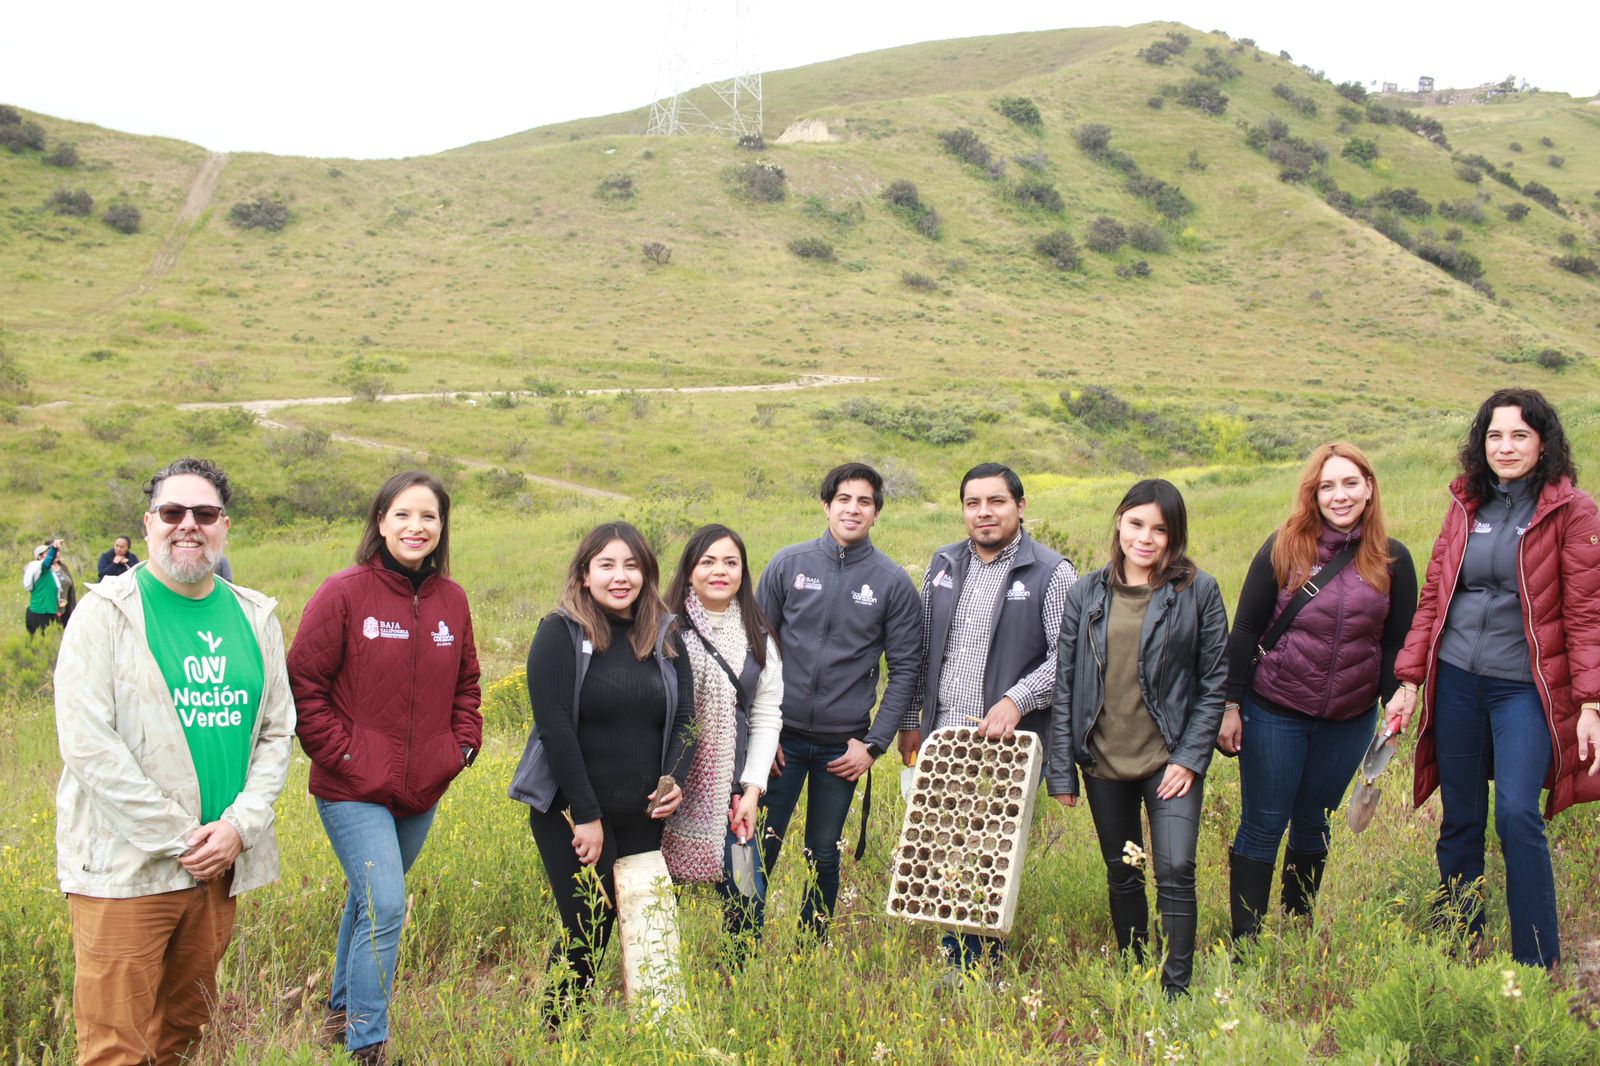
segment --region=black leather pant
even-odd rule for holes
[[[1143,779],[1114,782],[1084,775],[1084,786],[1107,871],[1111,910],[1120,948],[1141,951],[1148,924],[1144,864],[1154,867],[1158,901],[1167,954],[1163,967],[1163,986],[1173,993],[1187,989],[1190,980],[1197,922],[1195,867],[1204,778],[1196,777],[1187,796],[1166,800],[1157,799],[1157,790],[1165,772],[1165,768]],[[1152,840],[1143,864],[1125,862],[1128,841],[1145,850],[1140,804],[1149,812]]]

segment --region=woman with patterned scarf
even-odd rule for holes
[[[678,882],[715,882],[724,901],[725,924],[741,959],[760,929],[766,886],[755,829],[756,812],[773,763],[781,728],[782,666],[776,638],[756,601],[749,581],[745,544],[736,532],[720,524],[710,524],[696,531],[688,540],[666,598],[670,609],[681,612],[682,631],[693,672],[698,745],[684,785],[684,802],[665,827],[662,849],[672,875]]]

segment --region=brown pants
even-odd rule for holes
[[[190,889],[119,900],[68,894],[75,955],[74,1012],[80,1066],[167,1066],[181,1062],[209,1019],[216,996],[216,971],[232,937],[236,904],[229,891],[233,874]]]

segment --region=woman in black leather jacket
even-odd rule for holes
[[[1167,949],[1161,983],[1170,997],[1188,991],[1196,929],[1195,861],[1203,786],[1223,712],[1227,619],[1218,584],[1186,557],[1187,517],[1181,493],[1168,481],[1152,478],[1133,485],[1116,509],[1110,564],[1078,581],[1069,595],[1059,637],[1057,683],[1051,726],[1047,788],[1064,806],[1075,806],[1079,793],[1079,767],[1107,871],[1111,913],[1119,949],[1132,949],[1141,960],[1148,926],[1141,805],[1149,812],[1158,901]]]

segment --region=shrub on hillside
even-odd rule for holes
[[[1103,254],[1114,254],[1127,240],[1127,230],[1121,223],[1106,215],[1099,215],[1090,223],[1085,234],[1085,244],[1090,250]]]
[[[1564,166],[1565,158],[1559,155],[1551,154],[1547,161],[1550,166],[1554,168],[1560,168]]]
[[[1553,140],[1547,136],[1542,136],[1539,143],[1543,147],[1548,148],[1552,148],[1555,146]]]
[[[1376,140],[1368,138],[1353,138],[1347,141],[1341,152],[1341,157],[1362,166],[1370,166],[1381,154]]]
[[[1441,217],[1453,220],[1479,224],[1483,223],[1486,219],[1481,202],[1475,199],[1459,199],[1438,202],[1437,209]]]
[[[1057,269],[1063,271],[1077,270],[1081,264],[1081,255],[1074,237],[1065,229],[1057,229],[1035,238],[1034,248],[1037,253],[1044,257]]]
[[[1368,121],[1377,125],[1385,125],[1392,124],[1394,120],[1394,110],[1383,104],[1369,101],[1366,106],[1365,113]]]
[[[29,379],[26,372],[14,356],[7,351],[3,344],[0,344],[0,396],[8,401],[18,403],[27,402],[31,395],[29,388]]]
[[[978,410],[964,405],[929,406],[918,403],[909,403],[896,406],[885,405],[866,398],[853,398],[833,408],[817,409],[816,416],[820,421],[842,418],[899,436],[907,440],[941,446],[964,443],[974,436],[973,422],[993,422],[999,420],[998,412]]]
[[[1527,217],[1531,210],[1526,203],[1518,202],[1503,206],[1503,210],[1508,220],[1512,222],[1519,222]]]
[[[1311,150],[1309,145],[1297,138],[1273,141],[1267,146],[1265,155],[1279,167],[1278,175],[1279,180],[1287,182],[1298,182],[1307,180],[1318,165],[1317,153]]]
[[[1050,162],[1048,157],[1042,149],[1036,149],[1035,151],[1026,155],[1013,156],[1013,161],[1025,169],[1035,173],[1042,173],[1048,169]]]
[[[26,150],[43,151],[46,142],[45,133],[42,127],[31,121],[0,125],[0,145],[15,153],[20,153]]]
[[[1020,96],[1005,96],[992,101],[993,108],[1002,115],[1021,126],[1036,130],[1042,127],[1042,116],[1037,106],[1031,98]]]
[[[929,292],[937,290],[938,284],[934,278],[921,273],[907,270],[902,272],[901,281],[907,287],[918,291]]]
[[[937,212],[922,201],[915,184],[905,179],[898,179],[885,188],[881,196],[895,213],[911,224],[922,235],[934,240],[939,240],[941,220]]]
[[[1102,432],[1118,430],[1129,426],[1134,418],[1133,408],[1109,387],[1097,385],[1088,385],[1076,393],[1062,393],[1060,397],[1068,413],[1090,429]]]
[[[1181,88],[1177,97],[1180,104],[1197,109],[1208,115],[1219,116],[1226,112],[1228,98],[1215,82],[1202,78],[1188,80]]]
[[[938,134],[938,138],[946,151],[962,161],[974,166],[987,169],[992,166],[993,156],[988,147],[971,128],[962,127],[954,130],[945,131]]]
[[[1275,85],[1273,89],[1274,94],[1288,103],[1298,112],[1307,117],[1316,117],[1319,110],[1317,103],[1312,97],[1298,93],[1291,87],[1281,82]]]
[[[1513,141],[1509,143],[1508,148],[1511,151],[1515,153],[1521,153],[1523,150],[1523,146],[1518,142]]]
[[[261,196],[251,200],[237,202],[231,207],[228,217],[231,223],[240,229],[262,229],[272,232],[281,231],[289,220],[289,213],[286,205],[276,197]]]
[[[728,181],[736,195],[753,202],[762,203],[774,203],[783,201],[786,197],[786,175],[780,167],[768,161],[758,161],[735,167],[729,172]]]
[[[1141,278],[1150,277],[1152,273],[1151,267],[1147,261],[1140,259],[1131,264],[1120,264],[1115,267],[1115,272],[1117,276],[1122,278],[1137,277]]]
[[[635,197],[636,191],[633,178],[625,174],[611,174],[602,178],[597,184],[596,195],[603,200],[614,201],[620,201],[629,200]]]
[[[1439,267],[1458,279],[1469,283],[1483,274],[1484,270],[1481,262],[1477,256],[1463,249],[1446,244],[1441,245],[1425,238],[1417,243],[1414,252],[1418,257]]]
[[[1357,82],[1350,81],[1341,83],[1335,86],[1335,91],[1341,96],[1355,104],[1360,104],[1364,102],[1367,96],[1367,90]]]
[[[1159,227],[1143,222],[1129,223],[1127,230],[1127,238],[1130,245],[1139,251],[1156,254],[1165,253],[1168,247],[1167,235]]]
[[[1137,53],[1138,57],[1153,65],[1164,65],[1171,57],[1183,54],[1191,43],[1190,38],[1185,34],[1174,32],[1151,43]]]
[[[665,266],[670,262],[672,253],[670,247],[659,241],[645,242],[641,247],[641,252],[648,261],[658,266]]]
[[[1194,68],[1200,77],[1218,82],[1226,82],[1241,75],[1241,70],[1231,63],[1219,49],[1212,47],[1207,47],[1204,52],[1205,58]]]
[[[77,166],[80,160],[75,145],[66,141],[59,144],[42,158],[47,165],[63,168],[71,168]]]
[[[137,232],[142,220],[142,215],[138,207],[126,200],[118,200],[110,205],[102,217],[104,223],[119,232],[128,235]]]
[[[1051,182],[1029,176],[1014,184],[1009,191],[1010,197],[1017,202],[1026,206],[1041,208],[1049,213],[1058,214],[1064,210],[1064,200]]]
[[[11,105],[0,104],[0,126],[9,126],[20,125],[23,120],[20,111]]]
[[[1531,181],[1523,185],[1521,190],[1524,195],[1552,211],[1564,217],[1565,213],[1560,204],[1559,199],[1555,192],[1541,183],[1535,181]]]
[[[1154,95],[1147,98],[1146,102],[1148,107],[1154,110],[1161,110],[1164,106],[1165,102],[1165,98],[1160,95]]]
[[[1150,203],[1161,214],[1172,221],[1193,212],[1193,205],[1179,187],[1149,176],[1139,176],[1130,179],[1126,185],[1127,190],[1132,194]]]
[[[1129,175],[1137,175],[1139,171],[1137,164],[1130,156],[1110,146],[1112,131],[1110,127],[1102,124],[1089,124],[1077,128],[1074,132],[1074,139],[1081,150],[1097,161],[1118,169]]]
[[[1354,126],[1362,123],[1365,119],[1365,112],[1360,108],[1350,104],[1346,104],[1338,106],[1337,113],[1346,126]]]
[[[1379,209],[1366,211],[1364,215],[1369,225],[1391,241],[1409,250],[1414,247],[1415,240],[1406,229],[1400,216],[1391,211]]]
[[[1423,218],[1432,214],[1434,206],[1419,194],[1418,190],[1412,187],[1402,189],[1392,188],[1383,190],[1367,199],[1367,205],[1387,209],[1412,218]]]
[[[801,258],[823,261],[834,261],[836,257],[833,247],[828,241],[817,237],[803,237],[790,240],[787,246],[791,253]]]
[[[71,190],[62,188],[56,190],[47,202],[47,206],[54,214],[75,217],[83,217],[89,215],[93,208],[93,199],[86,189]]]
[[[1582,276],[1590,277],[1600,275],[1600,265],[1592,258],[1578,254],[1569,254],[1552,258],[1552,263],[1561,269]]]
[[[1477,168],[1463,163],[1456,167],[1456,175],[1462,180],[1474,184],[1478,184],[1482,182],[1483,172]]]
[[[1492,177],[1501,184],[1517,192],[1521,192],[1521,187],[1508,169],[1500,169],[1492,172]]]

